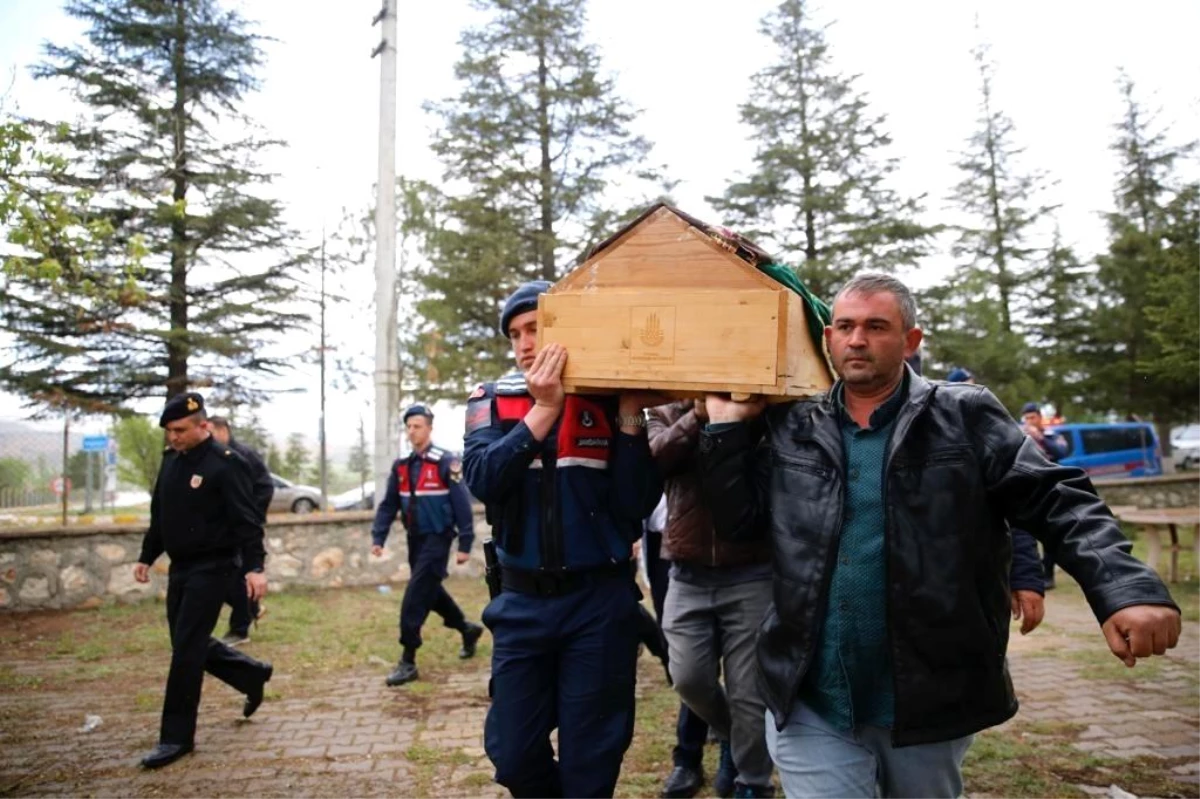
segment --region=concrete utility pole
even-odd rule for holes
[[[383,0],[383,7],[372,23],[382,22],[382,39],[371,55],[381,55],[381,70],[377,196],[375,217],[376,249],[375,277],[376,335],[374,382],[375,390],[375,424],[373,462],[376,504],[380,503],[385,490],[387,474],[398,447],[399,376],[397,314],[395,159],[397,79],[397,35],[396,0]]]

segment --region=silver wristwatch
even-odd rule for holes
[[[617,416],[617,422],[620,427],[647,427],[647,420],[643,414],[632,416]]]

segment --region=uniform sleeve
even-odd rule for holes
[[[647,436],[626,434],[618,431],[614,443],[615,450],[610,470],[611,477],[614,482],[611,508],[615,516],[637,523],[637,528],[640,532],[642,521],[653,512],[662,495],[663,486],[662,479],[652,457]]]
[[[1157,604],[1178,609],[1158,574],[1130,554],[1131,545],[1121,532],[1118,524],[1081,469],[1051,463],[1032,440],[1023,433],[992,393],[981,387],[964,408],[965,426],[981,464],[988,493],[1013,526],[1025,529],[1039,539],[1059,564],[1080,584],[1097,619],[1101,622],[1123,607],[1139,604]]]
[[[389,473],[383,499],[378,504],[371,532],[373,545],[383,546],[387,539],[392,525],[398,512],[400,504],[398,472],[401,462],[397,460],[393,463]]]
[[[486,395],[468,401],[466,434],[464,439],[465,449],[463,458],[465,482],[471,493],[486,505],[502,504],[519,487],[529,465],[540,452],[540,445],[522,420],[506,434],[495,409],[493,396]]]
[[[1011,532],[1012,546],[1012,558],[1010,570],[1010,586],[1012,591],[1021,590],[1033,591],[1045,595],[1045,586],[1042,564],[1037,551],[1036,541],[1032,535],[1020,528],[1013,528]]]
[[[221,472],[222,482],[222,496],[229,525],[239,545],[242,555],[243,566],[246,571],[262,571],[266,557],[262,517],[254,501],[250,473],[250,466],[242,456],[231,449]]]
[[[246,446],[244,454],[249,465],[253,484],[252,493],[255,505],[259,510],[264,521],[267,515],[274,492],[275,487],[268,468],[260,455],[253,449]]]
[[[159,502],[159,486],[167,459],[164,455],[160,467],[159,474],[151,493],[150,520],[149,526],[144,536],[138,561],[151,566],[164,550],[161,528],[161,514]]]
[[[443,460],[442,473],[443,482],[449,487],[449,497],[458,537],[458,551],[469,554],[474,540],[473,517],[470,502],[470,495],[463,481],[463,468],[461,458],[452,454]]]

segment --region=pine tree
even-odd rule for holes
[[[636,113],[617,96],[612,79],[602,75],[599,52],[584,40],[585,0],[474,0],[474,8],[488,16],[485,22],[464,32],[455,73],[462,86],[459,96],[430,107],[442,123],[433,147],[444,167],[443,190],[427,196],[423,242],[428,262],[415,272],[424,296],[417,309],[424,323],[408,349],[414,355],[413,369],[427,399],[450,395],[459,398],[470,382],[494,378],[511,367],[505,340],[495,332],[501,300],[521,282],[534,278],[557,280],[569,260],[606,233],[614,216],[605,199],[612,182],[624,179],[626,190],[654,175],[643,167],[650,145],[629,129]]]
[[[1073,250],[1062,243],[1061,233],[1056,229],[1052,243],[1042,263],[1033,266],[1025,281],[1032,289],[1024,312],[1033,369],[1043,381],[1044,388],[1038,397],[1051,401],[1060,414],[1074,419],[1080,411],[1092,411],[1087,401],[1084,371],[1081,367],[1081,354],[1094,346],[1091,333],[1091,318],[1094,306],[1095,290],[1090,270],[1080,262]]]
[[[303,434],[299,433],[293,433],[288,436],[287,445],[282,458],[281,470],[281,476],[293,481],[299,482],[305,479],[307,470],[312,460],[312,455],[307,446]]]
[[[282,224],[280,203],[262,196],[270,177],[254,168],[258,152],[277,143],[248,133],[242,139],[220,134],[234,123],[250,124],[240,109],[247,95],[258,87],[255,71],[262,65],[261,38],[238,12],[223,9],[217,0],[68,0],[66,12],[87,25],[86,40],[78,45],[46,44],[46,61],[34,69],[36,77],[66,81],[90,116],[88,126],[74,132],[71,181],[94,193],[94,203],[113,230],[116,245],[140,239],[147,250],[137,282],[142,292],[100,335],[80,339],[75,357],[55,366],[69,380],[101,364],[109,382],[118,385],[122,401],[164,392],[169,398],[193,386],[216,385],[226,396],[244,399],[255,394],[252,376],[278,373],[285,364],[265,354],[265,343],[302,320],[281,306],[292,294],[291,277],[306,255],[288,250],[292,234]],[[49,328],[45,345],[29,336],[35,364],[52,363],[58,356],[62,334]]]
[[[851,275],[865,269],[888,271],[915,264],[928,250],[934,230],[917,221],[922,211],[919,198],[903,198],[888,184],[899,163],[885,154],[892,140],[885,130],[886,116],[873,114],[864,95],[856,89],[856,77],[837,73],[823,29],[813,21],[807,0],[786,0],[762,21],[760,31],[774,42],[780,56],[776,62],[753,76],[749,101],[740,106],[741,120],[753,130],[757,147],[752,174],[729,185],[722,196],[706,199],[723,214],[725,224],[738,227],[781,259],[793,263],[810,289],[828,300]]]
[[[954,257],[967,259],[965,268],[988,276],[986,291],[997,302],[1000,323],[997,332],[1006,335],[1016,332],[1019,328],[1014,319],[1023,279],[1035,260],[1037,249],[1030,241],[1040,220],[1052,210],[1052,206],[1035,204],[1046,180],[1041,173],[1022,170],[1018,163],[1022,150],[1013,143],[1015,127],[1011,119],[995,107],[993,88],[993,68],[988,58],[986,46],[981,45],[972,50],[981,79],[979,127],[968,141],[968,147],[956,165],[965,174],[950,198],[974,223],[957,225],[957,239],[952,249]]]
[[[1178,325],[1179,314],[1191,315],[1186,308],[1174,306],[1195,295],[1187,283],[1193,249],[1185,241],[1195,201],[1190,192],[1177,186],[1176,163],[1193,150],[1196,144],[1172,145],[1165,130],[1158,130],[1138,100],[1132,79],[1123,73],[1117,81],[1125,105],[1112,149],[1117,153],[1120,165],[1115,190],[1115,211],[1106,216],[1111,237],[1107,253],[1097,258],[1097,279],[1102,302],[1093,319],[1098,348],[1088,362],[1091,390],[1100,405],[1123,414],[1153,415],[1164,425],[1173,420],[1187,420],[1196,403],[1195,374],[1174,374],[1175,364],[1188,362],[1187,356],[1178,361],[1175,343],[1186,349],[1195,334],[1185,331],[1177,342],[1155,329],[1157,324]]]

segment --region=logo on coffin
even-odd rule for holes
[[[641,342],[646,345],[652,347],[656,347],[662,344],[665,339],[665,334],[661,325],[658,314],[652,311],[647,318],[645,327],[641,329],[640,338]]]

